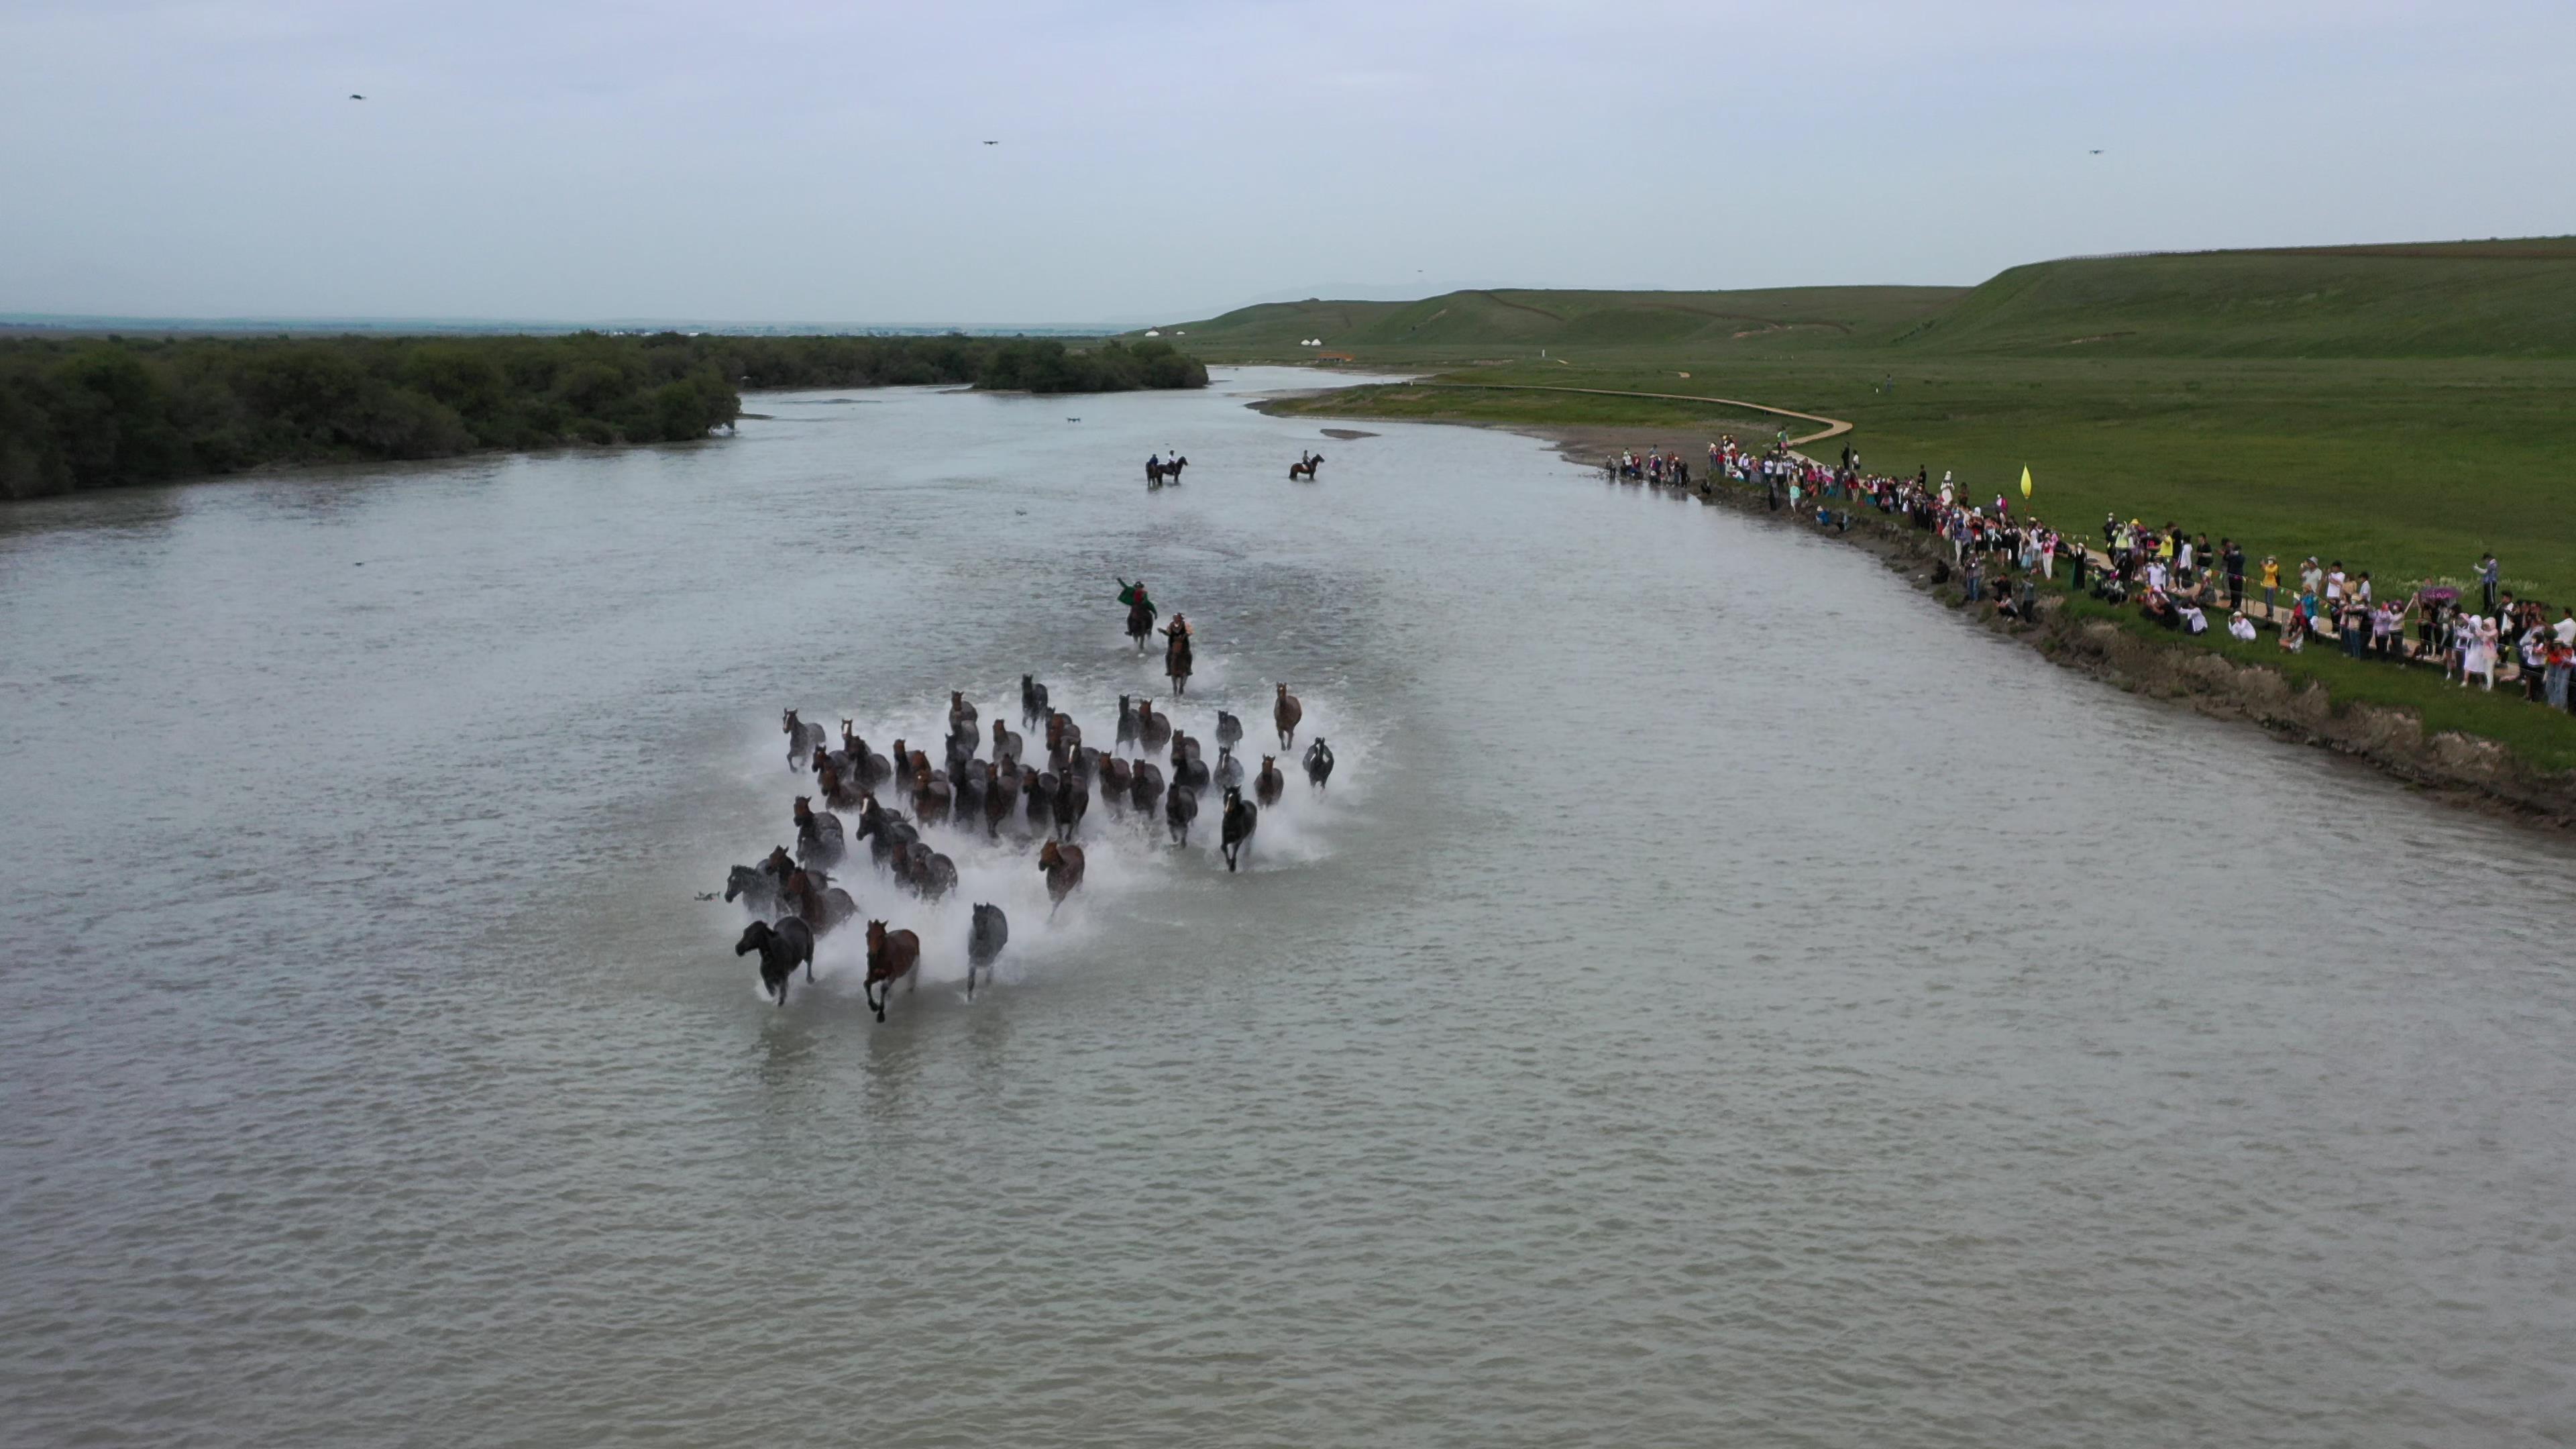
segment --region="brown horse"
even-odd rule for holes
[[[957,732],[961,724],[968,733],[977,729],[979,718],[977,708],[972,702],[966,700],[960,691],[952,691],[949,722],[952,733]]]
[[[888,931],[883,920],[870,920],[867,929],[867,971],[863,984],[863,995],[880,1023],[884,1021],[893,983],[913,977],[909,990],[916,988],[920,948],[918,936],[911,930]]]
[[[991,724],[993,758],[995,763],[1016,762],[1022,757],[1024,746],[1023,737],[1007,729],[1003,721],[997,717]]]
[[[1264,806],[1275,806],[1284,794],[1284,774],[1277,768],[1275,756],[1263,756],[1260,769],[1255,778],[1255,795],[1258,803]]]
[[[1292,748],[1297,729],[1302,720],[1302,704],[1289,690],[1286,684],[1279,683],[1274,710],[1274,722],[1280,736],[1280,746],[1283,751]]]
[[[1160,750],[1169,743],[1173,730],[1169,716],[1156,714],[1149,700],[1139,699],[1137,703],[1138,717],[1137,742],[1144,751]]]
[[[1114,756],[1104,756],[1100,762],[1099,778],[1104,798],[1112,804],[1121,803],[1133,784],[1133,769],[1127,760]]]
[[[914,778],[914,816],[925,824],[945,822],[950,817],[953,794],[946,772],[931,770],[924,760],[916,766]]]
[[[1082,847],[1048,840],[1042,848],[1037,862],[1046,879],[1048,892],[1054,904],[1049,917],[1082,882],[1087,864]]]
[[[796,868],[783,881],[778,894],[791,915],[811,927],[827,923],[829,914],[818,873]]]

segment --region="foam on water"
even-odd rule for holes
[[[1011,935],[991,979],[1008,987],[1078,963],[1111,914],[1154,916],[1157,895],[1223,881],[1220,789],[1210,785],[1184,845],[1173,845],[1160,808],[1140,813],[1094,785],[1090,807],[1074,840],[1085,852],[1085,881],[1058,907],[1050,900],[1024,811],[1016,808],[994,837],[962,818],[918,827],[923,840],[955,862],[959,885],[940,900],[923,899],[896,883],[855,835],[855,812],[839,812],[849,850],[830,878],[858,902],[858,916],[817,940],[812,984],[834,994],[858,997],[866,975],[865,926],[872,919],[915,932],[921,941],[920,986],[963,986],[974,905],[987,902],[1003,909]],[[1084,665],[1066,661],[1035,677],[1049,688],[1049,708],[1073,717],[1087,745],[1132,760],[1149,759],[1170,774],[1169,753],[1115,742],[1119,695],[1148,698],[1216,764],[1215,727],[1221,709],[1241,720],[1245,797],[1250,798],[1265,748],[1276,751],[1273,681],[1252,679],[1230,652],[1201,653],[1186,698],[1171,699],[1158,653],[1114,650]],[[1277,804],[1263,808],[1236,874],[1292,872],[1330,857],[1337,831],[1359,815],[1369,797],[1376,733],[1331,691],[1298,693],[1303,715],[1292,746],[1277,761],[1286,785]],[[800,701],[793,707],[837,749],[842,719],[878,754],[890,754],[897,738],[939,762],[944,748],[950,686],[913,687],[896,700]],[[793,839],[792,800],[814,792],[811,772],[789,769],[774,712],[745,730],[734,756],[733,785],[751,800],[775,800],[776,837],[747,840],[728,857],[704,861],[702,875],[711,881]],[[1042,727],[1021,724],[1019,679],[975,679],[958,686],[978,712],[981,760],[991,759],[990,726],[996,717],[1024,738],[1023,760],[1043,763]],[[1318,737],[1329,741],[1336,763],[1325,789],[1314,788],[1303,769],[1303,753]],[[911,816],[904,792],[880,788],[880,803]],[[738,904],[725,918],[734,932],[753,915]],[[806,982],[800,971],[789,1002]]]

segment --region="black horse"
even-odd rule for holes
[[[1223,813],[1221,819],[1222,848],[1230,874],[1236,870],[1241,852],[1245,850],[1257,826],[1258,809],[1252,802],[1245,800],[1238,788],[1227,788],[1223,793]]]
[[[1021,714],[1024,727],[1034,726],[1043,720],[1049,712],[1049,693],[1047,686],[1034,680],[1033,675],[1023,674],[1021,688]]]
[[[1324,788],[1334,767],[1335,762],[1334,755],[1324,739],[1319,736],[1311,744],[1303,759],[1304,767],[1312,785],[1318,789]]]
[[[969,973],[967,983],[967,998],[972,1001],[978,970],[990,976],[993,964],[1005,947],[1009,933],[1007,918],[1000,907],[987,903],[974,904],[969,946]]]
[[[1198,811],[1196,790],[1176,784],[1165,795],[1165,819],[1176,846],[1186,846],[1189,828]]]
[[[737,957],[757,950],[760,954],[760,975],[765,990],[781,1006],[785,1005],[787,983],[801,963],[812,981],[813,936],[809,927],[800,919],[790,915],[774,924],[756,920],[750,923],[735,947]]]

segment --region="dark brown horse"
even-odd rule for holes
[[[916,988],[920,946],[918,936],[910,930],[888,931],[883,920],[871,920],[867,928],[867,971],[863,984],[863,994],[879,1022],[886,1020],[886,1007],[894,982],[914,978],[908,990]]]
[[[1280,746],[1283,751],[1293,748],[1294,737],[1302,719],[1302,704],[1289,690],[1287,684],[1277,684],[1277,692],[1274,710],[1274,722],[1280,736]]]
[[[986,773],[983,800],[983,816],[989,839],[998,837],[998,825],[1011,814],[1019,798],[1018,775],[1004,774],[998,765],[989,763],[985,767]]]
[[[1002,720],[998,718],[992,722],[992,752],[995,763],[1016,762],[1022,757],[1024,741],[1022,736],[1008,730]]]
[[[1077,772],[1058,775],[1053,807],[1056,828],[1061,839],[1070,841],[1087,811],[1090,799],[1090,793]]]
[[[1100,760],[1099,779],[1104,798],[1113,805],[1122,802],[1133,785],[1133,769],[1129,762],[1116,756],[1105,756]]]
[[[953,734],[961,725],[970,733],[977,728],[979,721],[977,707],[971,702],[966,700],[961,691],[952,691],[949,725]]]
[[[1312,454],[1299,463],[1290,465],[1288,472],[1288,480],[1295,481],[1302,478],[1308,481],[1314,481],[1319,464],[1324,460],[1321,454]]]
[[[1262,806],[1276,805],[1284,793],[1284,774],[1277,768],[1275,756],[1264,756],[1254,784],[1256,798]]]
[[[844,775],[832,756],[818,746],[814,756],[813,765],[818,793],[824,798],[827,804],[837,809],[854,808],[860,798],[854,782]]]
[[[793,817],[797,832],[797,851],[800,863],[827,867],[838,862],[844,853],[845,843],[842,825],[838,817],[827,812],[812,811],[809,796],[798,796],[794,798]]]
[[[1130,801],[1133,808],[1140,812],[1150,812],[1162,798],[1165,790],[1164,778],[1159,768],[1150,761],[1140,760],[1133,765],[1133,775],[1130,791]]]
[[[761,954],[760,974],[765,992],[773,996],[777,1005],[784,1006],[788,983],[798,965],[803,965],[812,981],[813,934],[802,921],[791,916],[775,924],[756,920],[748,924],[735,949],[738,957],[756,950]]]
[[[1054,904],[1049,917],[1082,882],[1087,864],[1082,847],[1050,840],[1043,845],[1038,860],[1039,868],[1045,876],[1049,895]]]
[[[1156,714],[1149,700],[1139,699],[1137,703],[1138,717],[1137,743],[1145,751],[1161,750],[1169,741],[1174,730],[1168,716]]]
[[[1023,771],[1022,778],[1025,817],[1032,834],[1048,834],[1053,831],[1054,803],[1060,778],[1050,772]]]

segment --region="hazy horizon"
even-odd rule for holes
[[[1999,0],[1932,13],[1878,1],[1370,6],[1350,4],[884,7],[456,4],[436,9],[292,0],[13,0],[0,6],[0,114],[24,141],[0,156],[0,312],[93,318],[583,321],[719,319],[726,326],[1142,326],[1312,295],[1423,296],[1467,286],[1719,288],[1867,284],[1970,285],[2014,263],[2092,253],[2567,234],[2576,222],[2558,189],[2576,119],[2576,6],[2511,1],[2428,11],[2383,0],[2063,7]]]

